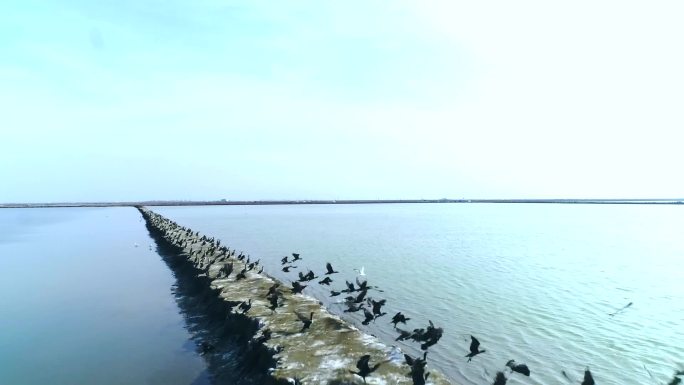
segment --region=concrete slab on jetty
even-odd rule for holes
[[[143,207],[139,207],[149,229],[178,251],[196,270],[198,279],[205,279],[217,295],[222,298],[235,316],[248,318],[258,326],[252,341],[263,344],[276,363],[268,370],[275,383],[294,383],[295,377],[303,384],[328,384],[332,385],[363,384],[362,378],[350,372],[357,370],[356,363],[363,355],[370,354],[370,365],[381,363],[377,370],[366,378],[367,384],[411,385],[410,368],[405,362],[402,352],[396,348],[391,348],[327,311],[318,300],[306,295],[291,293],[290,286],[254,269],[246,272],[244,279],[237,280],[236,276],[247,264],[216,245],[213,239],[183,227]],[[282,306],[272,311],[266,298],[268,288],[279,282],[282,295]],[[451,384],[445,377],[429,367],[429,356],[426,371],[431,373],[425,383],[436,385]],[[302,323],[295,312],[308,315],[313,312],[313,322],[308,330],[302,331]],[[251,308],[243,315],[237,304],[251,300]],[[226,277],[220,270],[228,264],[233,264],[233,273]],[[270,338],[260,338],[270,333]]]

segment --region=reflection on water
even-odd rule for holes
[[[151,246],[151,240],[136,210],[132,208],[112,208],[84,209],[0,209],[0,384],[42,385],[47,384],[126,384],[203,385],[208,383],[205,361],[192,349],[188,349],[189,333],[176,305],[175,296],[169,289],[174,283],[174,277]]]

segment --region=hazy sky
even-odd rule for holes
[[[0,15],[0,202],[183,199],[554,197],[684,197],[684,132],[684,3],[677,1],[470,2],[390,1],[262,1],[194,0],[42,1],[7,1]]]

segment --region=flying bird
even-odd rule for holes
[[[514,372],[516,372],[522,374],[526,376],[530,376],[530,371],[527,365],[523,364],[517,364],[514,360],[510,360],[505,364]]]
[[[329,277],[325,277],[324,279],[318,282],[319,284],[330,285],[330,284],[332,281]]]
[[[468,362],[470,362],[474,356],[478,355],[478,354],[486,352],[486,350],[479,350],[480,343],[475,337],[471,335],[470,353],[465,356],[465,357],[469,357]]]
[[[359,276],[363,276],[367,275],[365,273],[365,267],[363,266],[359,269],[352,269],[357,272]]]
[[[292,292],[293,294],[302,293],[303,289],[307,287],[307,285],[301,285],[299,282],[295,281],[296,282],[292,282]]]
[[[396,328],[397,323],[401,323],[406,324],[406,321],[410,320],[410,318],[406,318],[401,312],[398,312],[397,314],[392,317],[391,323],[393,323],[395,328]]]
[[[327,263],[326,264],[326,268],[327,272],[324,274],[328,275],[336,273],[338,273],[338,271],[334,271],[332,266],[329,262]]]
[[[293,258],[292,260],[293,262],[299,260],[301,260],[300,255],[301,254],[296,253],[292,253]]]
[[[595,385],[595,382],[589,368],[585,369],[585,370],[583,382],[582,381],[581,385]]]
[[[504,374],[503,372],[497,372],[496,375],[495,379],[492,385],[505,385],[507,381],[507,379]]]
[[[363,380],[366,384],[366,377],[376,370],[380,366],[380,362],[376,364],[372,367],[369,366],[370,355],[363,355],[358,361],[356,366],[358,371],[350,371],[350,373],[360,376]]]
[[[312,323],[314,312],[311,312],[309,317],[308,318],[302,314],[298,312],[295,312],[295,313],[299,319],[303,324],[302,329],[299,331],[302,332],[310,327]]]

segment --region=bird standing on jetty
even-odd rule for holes
[[[242,314],[244,314],[248,312],[251,309],[252,299],[247,300],[249,301],[244,301],[239,305],[239,309],[242,310]]]
[[[510,360],[505,364],[513,371],[511,372],[516,372],[522,374],[526,376],[530,376],[530,371],[526,364],[517,364],[514,360]]]
[[[330,262],[326,263],[326,268],[327,272],[324,274],[328,275],[332,274],[339,273],[338,271],[334,271],[332,266]]]
[[[314,312],[311,312],[309,317],[308,318],[302,314],[298,312],[295,312],[298,318],[303,324],[302,329],[299,331],[302,332],[310,327],[312,323]]]
[[[349,372],[356,375],[362,377],[365,384],[366,382],[366,377],[376,370],[382,363],[378,363],[371,367],[369,365],[370,355],[363,355],[358,361],[356,365],[358,370],[357,372],[350,370]]]
[[[465,356],[465,357],[469,357],[468,362],[470,362],[474,356],[478,355],[478,354],[486,352],[486,350],[479,350],[480,343],[475,337],[471,335],[470,353]]]

